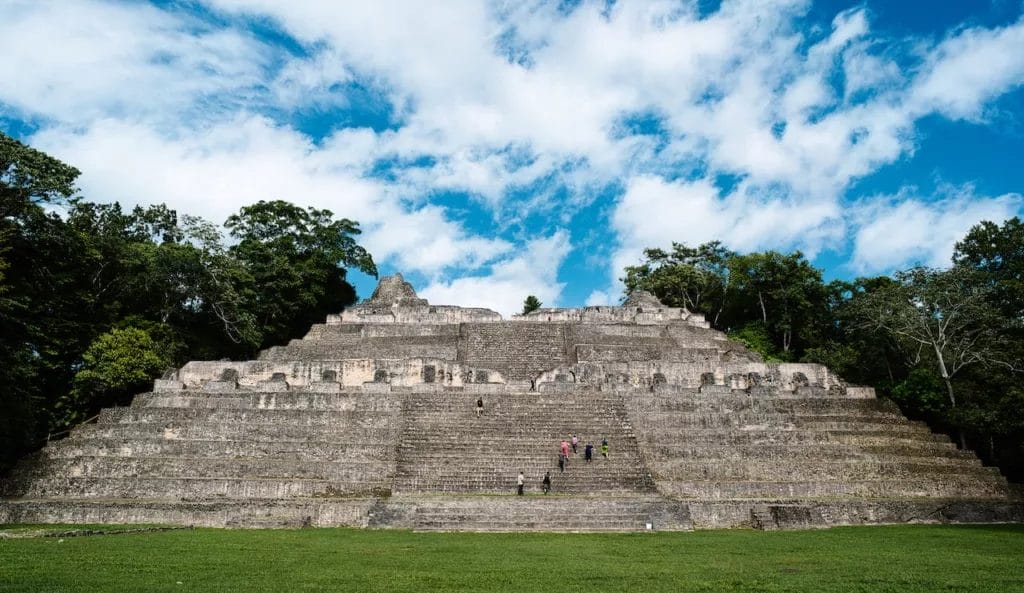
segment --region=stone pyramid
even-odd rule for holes
[[[712,329],[700,315],[662,305],[650,294],[633,294],[623,306],[539,310],[507,320],[490,310],[431,305],[398,275],[382,279],[372,298],[312,327],[304,338],[268,350],[249,362],[190,362],[125,408],[105,409],[97,420],[24,460],[3,484],[0,523],[165,523],[217,526],[350,526],[456,530],[630,531],[746,526],[764,528],[918,521],[1020,521],[1023,513],[1003,477],[922,424],[911,422],[869,388],[849,386],[822,365],[767,363]],[[581,442],[562,471],[559,466],[559,442],[576,434]],[[552,493],[539,493],[544,472],[551,473]],[[518,473],[524,474],[526,496],[514,495]],[[593,462],[583,459],[587,442],[596,447]],[[599,452],[603,440],[610,444],[607,458]]]

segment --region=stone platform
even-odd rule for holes
[[[429,305],[399,277],[384,278],[373,298],[313,327],[304,338],[264,352],[257,361],[190,363],[136,397],[130,407],[104,410],[99,418],[24,460],[1,484],[0,523],[163,523],[230,527],[333,526],[488,531],[644,531],[723,527],[790,528],[901,522],[1019,522],[1024,511],[1003,477],[922,424],[909,422],[892,403],[877,399],[871,389],[850,386],[819,364],[768,364],[710,328],[700,316],[661,305],[648,295],[634,295],[624,306],[542,310],[507,320],[489,310]],[[576,433],[582,442],[562,472],[558,466],[558,443]],[[526,477],[526,496],[514,495],[518,472]],[[552,493],[540,494],[543,473],[552,476]],[[583,461],[583,445],[595,445],[595,460]],[[603,439],[611,444],[608,459],[598,452]]]

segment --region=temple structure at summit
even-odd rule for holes
[[[130,407],[107,409],[93,422],[24,460],[3,483],[0,523],[162,523],[217,526],[348,526],[454,530],[631,531],[731,527],[780,528],[872,523],[1021,521],[1024,512],[1002,476],[921,423],[908,421],[890,401],[876,398],[872,388],[851,386],[820,364],[766,363],[687,310],[667,307],[645,292],[633,294],[622,306],[540,310],[506,320],[491,310],[429,304],[399,275],[382,279],[372,298],[312,327],[305,337],[268,350],[251,362],[190,362],[136,397]],[[576,434],[581,442],[561,472],[559,468],[559,444]],[[544,473],[551,473],[552,493],[540,493]],[[525,477],[525,496],[515,495],[519,472]],[[587,442],[596,448],[593,461],[583,459]]]

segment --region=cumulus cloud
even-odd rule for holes
[[[947,38],[929,54],[923,71],[916,81],[909,100],[911,107],[918,112],[938,112],[952,118],[978,119],[985,103],[994,97],[1024,83],[1024,60],[1020,59],[1024,51],[1024,18],[1011,25],[995,29],[975,28],[967,29]]]
[[[27,117],[51,118],[57,121],[85,125],[97,118],[112,117],[131,119],[146,118],[177,127],[183,111],[213,117],[246,101],[255,87],[263,83],[263,70],[271,56],[264,44],[241,32],[225,29],[210,29],[195,19],[173,16],[151,6],[86,0],[80,2],[20,1],[5,4],[0,25],[0,52],[8,66],[0,80],[0,100]],[[203,111],[193,109],[197,100],[204,100]]]
[[[971,227],[984,220],[1000,222],[1017,214],[1024,203],[1024,196],[1014,193],[993,197],[977,195],[972,186],[947,187],[941,189],[942,196],[939,200],[921,198],[912,188],[906,188],[894,196],[880,196],[857,206],[851,211],[860,224],[855,236],[851,266],[859,273],[887,273],[895,269],[918,264],[933,267],[945,267],[949,265],[955,245]]]
[[[572,246],[566,231],[559,231],[549,236],[528,241],[518,254],[503,259],[492,264],[490,272],[482,275],[470,275],[447,281],[436,281],[419,291],[419,295],[433,303],[485,307],[497,311],[505,316],[520,312],[525,297],[532,294],[542,302],[550,306],[559,301],[565,283],[558,282],[558,270]]]
[[[393,261],[403,269],[435,274],[453,266],[476,268],[513,249],[509,242],[472,235],[446,217],[443,209],[436,206],[408,207],[386,183],[352,174],[346,167],[335,167],[331,147],[345,144],[348,135],[317,149],[304,135],[259,116],[245,116],[182,138],[167,138],[146,126],[103,119],[84,131],[57,127],[35,135],[35,145],[77,165],[83,172],[79,183],[86,197],[129,204],[166,202],[181,211],[221,222],[244,205],[261,200],[285,199],[299,204],[330,209],[337,215],[359,220],[365,233],[361,240],[380,261]]]

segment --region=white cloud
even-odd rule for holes
[[[845,232],[838,203],[824,200],[800,200],[787,193],[774,194],[743,183],[739,184],[732,193],[721,196],[719,190],[706,179],[670,182],[656,176],[633,177],[615,210],[612,221],[620,242],[612,259],[613,287],[605,290],[594,299],[603,298],[621,292],[617,280],[625,266],[639,263],[644,248],[660,246],[666,247],[674,241],[694,246],[718,239],[732,249],[743,252],[752,250],[798,248],[812,256],[826,244],[832,243],[841,238]]]
[[[895,196],[882,196],[866,202],[852,211],[860,224],[854,239],[854,248],[851,265],[859,273],[886,273],[902,267],[919,264],[934,267],[947,267],[956,244],[972,226],[984,220],[1000,223],[1018,213],[1024,203],[1024,197],[1019,194],[1006,194],[996,197],[977,196],[972,186],[943,188],[944,197],[938,200],[924,200],[911,189],[905,189]]]
[[[321,50],[310,59],[294,58],[288,61],[280,70],[271,84],[271,90],[279,107],[286,108],[304,105],[327,106],[345,104],[347,98],[344,93],[339,91],[338,86],[351,81],[353,78],[342,59],[336,52],[329,50]]]
[[[0,100],[28,116],[53,118],[61,122],[84,125],[96,118],[111,117],[134,119],[144,117],[159,121],[177,120],[184,111],[191,111],[197,99],[206,98],[205,109],[244,101],[254,87],[261,83],[268,49],[248,36],[234,31],[197,29],[198,23],[170,15],[150,6],[87,0],[73,2],[33,1],[7,3],[0,21],[0,52],[7,65],[0,80]]]
[[[492,264],[490,274],[475,276],[465,276],[449,281],[436,281],[418,292],[420,296],[436,304],[447,304],[490,308],[506,316],[520,312],[525,297],[532,294],[548,306],[552,306],[559,301],[564,284],[557,281],[558,270],[571,248],[568,233],[561,229],[550,236],[529,241],[515,254]]]
[[[44,131],[33,137],[33,144],[79,167],[84,172],[78,182],[87,198],[102,201],[117,201],[127,205],[139,203],[167,203],[183,212],[221,222],[244,205],[261,200],[285,199],[300,205],[331,209],[336,215],[360,221],[364,232],[361,241],[379,261],[392,259],[405,270],[436,274],[453,266],[474,268],[510,251],[513,246],[503,241],[469,235],[461,226],[447,219],[443,210],[435,206],[409,208],[385,183],[351,174],[345,167],[335,167],[332,147],[340,146],[344,158],[350,133],[318,150],[305,136],[258,116],[247,116],[183,138],[169,139],[144,126],[103,119],[84,132],[65,128]]]
[[[917,80],[909,101],[911,108],[919,113],[938,112],[952,118],[978,119],[986,102],[1024,82],[1024,18],[1009,26],[995,29],[974,28],[961,31],[942,42],[928,57],[925,69]]]

